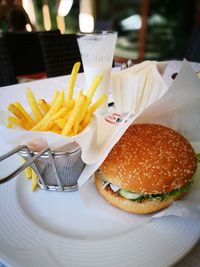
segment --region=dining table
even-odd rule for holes
[[[156,220],[137,228],[132,229],[131,224],[127,224],[109,217],[105,218],[96,210],[90,210],[82,203],[79,191],[66,193],[60,192],[48,192],[39,189],[35,192],[31,192],[30,185],[27,180],[22,178],[23,173],[8,182],[0,185],[0,267],[25,267],[46,266],[93,267],[103,266],[128,267],[165,267],[169,266],[180,267],[195,267],[200,266],[200,224],[198,220],[178,218],[178,216],[169,216]],[[59,76],[60,77],[48,78],[4,87],[0,87],[0,110],[5,111],[8,103],[14,102],[20,94],[21,101],[26,101],[23,95],[25,88],[36,88],[36,92],[40,95],[45,95],[45,91],[66,88],[69,81],[69,75]],[[178,60],[165,61],[167,67],[162,73],[163,79],[169,87],[174,81],[174,74],[179,72],[182,62]],[[20,164],[18,156],[14,156],[11,161],[0,166],[0,177],[4,176],[10,169],[12,165],[16,167]],[[4,137],[0,136],[0,156],[13,148],[13,144],[6,144],[1,141]],[[76,88],[84,88],[85,84],[84,73],[79,73],[76,82]],[[196,72],[200,71],[200,63],[190,62],[192,67]],[[110,92],[109,97],[110,108],[114,110],[114,100]],[[118,67],[112,71],[119,71]]]

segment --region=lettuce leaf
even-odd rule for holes
[[[200,162],[200,153],[197,153],[196,156],[198,163]]]
[[[168,198],[173,197],[175,198],[182,194],[184,192],[188,192],[190,188],[192,183],[194,182],[192,181],[190,181],[186,183],[186,185],[180,188],[174,190],[168,193],[156,194],[145,194],[140,197],[136,199],[131,200],[134,201],[136,201],[141,203],[142,202],[146,200],[160,199],[162,201]]]

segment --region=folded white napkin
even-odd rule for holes
[[[160,68],[157,62],[151,61],[144,61],[143,63],[139,64],[127,69],[114,73],[111,78],[111,89],[115,104],[116,110],[121,113],[125,113],[132,112],[132,114],[136,114],[141,112],[150,105],[164,95],[168,88],[163,79],[161,75],[159,70]]]

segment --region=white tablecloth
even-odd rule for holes
[[[174,265],[174,267],[196,267],[200,266],[200,240],[195,246],[184,258]],[[178,72],[180,67],[180,62],[176,61],[170,61],[166,70],[163,76],[169,86],[173,81],[171,77],[172,74]],[[61,85],[65,86],[68,79],[68,77],[64,76],[60,76],[62,77],[59,77],[48,79],[48,81],[51,81],[54,83],[54,81],[59,81]],[[84,81],[84,77],[81,73],[77,82],[77,86],[82,88],[83,86]],[[191,63],[193,67],[196,71],[200,71],[200,63]],[[5,97],[5,95],[4,94],[4,89],[6,88],[1,87],[0,90],[0,97]],[[16,91],[20,85],[16,85],[9,87]],[[5,267],[5,265],[1,263],[0,262],[0,267]],[[12,102],[12,95],[9,95],[7,97],[11,98],[10,102],[11,100]],[[47,81],[43,80],[44,84]],[[112,102],[112,98],[111,96],[111,100]],[[38,82],[40,81],[35,81]],[[3,108],[5,107],[0,107]]]

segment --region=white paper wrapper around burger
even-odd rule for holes
[[[190,141],[197,152],[200,152],[200,81],[193,69],[191,67],[190,63],[184,60],[178,75],[172,84],[161,98],[145,109],[137,116],[132,115],[129,117],[125,128],[132,123],[156,123],[168,126],[178,131],[186,137]],[[82,199],[87,206],[93,209],[101,210],[102,214],[113,217],[126,223],[131,223],[137,226],[147,222],[154,218],[172,215],[197,220],[195,219],[200,219],[200,188],[199,169],[195,176],[195,181],[189,194],[182,200],[177,201],[168,208],[154,214],[144,216],[129,214],[111,206],[100,196],[95,187],[93,179],[84,184],[82,182],[82,187],[80,188]],[[102,161],[102,157],[97,163],[86,167],[85,171],[91,174],[96,170]],[[84,180],[83,173],[81,179]],[[167,68],[166,71],[170,71]]]
[[[191,141],[196,141],[200,140],[199,133],[200,118],[199,99],[200,95],[199,84],[200,82],[196,74],[189,63],[185,60],[182,65],[180,72],[171,86],[167,88],[165,81],[162,77],[159,71],[165,64],[159,64],[156,62],[144,62],[133,67],[114,74],[112,81],[112,89],[114,100],[120,102],[118,96],[127,90],[130,91],[130,84],[132,83],[135,93],[130,94],[130,99],[124,101],[122,96],[120,107],[124,110],[126,109],[127,101],[131,102],[132,104],[129,112],[121,123],[117,126],[106,125],[102,118],[97,117],[96,119],[99,130],[97,133],[98,140],[102,141],[100,145],[93,143],[90,153],[91,157],[90,164],[86,166],[79,180],[79,186],[82,186],[101,164],[108,154],[111,149],[126,130],[130,124],[135,123],[149,122],[156,123],[168,126],[177,130],[184,135]],[[116,85],[115,78],[121,86],[116,87],[118,92],[115,95],[113,86]],[[125,87],[127,76],[134,77],[129,79],[128,89]],[[98,153],[98,160],[92,164],[92,158],[93,160]],[[164,69],[163,77],[165,72],[169,72],[168,67]],[[142,104],[145,98],[145,106]],[[136,75],[136,81],[133,79]],[[154,87],[155,89],[157,93],[154,93]],[[147,77],[151,77],[150,81]],[[133,101],[132,98],[137,99]],[[137,87],[134,85],[137,83]],[[142,84],[144,86],[138,86]]]
[[[200,174],[200,166],[198,166],[198,169],[194,177],[194,182],[188,194],[181,200],[176,201],[169,207],[161,211],[150,214],[144,215],[131,214],[127,212],[118,209],[108,203],[98,192],[93,178],[91,179],[80,188],[80,192],[81,198],[83,202],[86,206],[92,210],[97,211],[103,217],[109,217],[118,221],[123,222],[127,224],[131,224],[132,230],[138,228],[138,227],[150,222],[151,220],[160,218],[166,216],[176,216],[180,217],[184,219],[190,219],[190,221],[195,220],[200,220],[200,178],[199,180]],[[200,149],[200,143],[197,147],[194,143],[194,147],[197,149]]]

